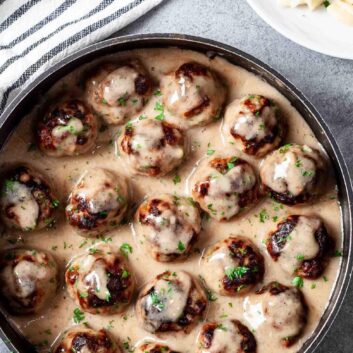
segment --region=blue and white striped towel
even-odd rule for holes
[[[77,50],[107,37],[138,18],[163,1],[164,0],[0,0],[0,116],[6,106],[16,95],[22,89],[47,69],[68,55]]]

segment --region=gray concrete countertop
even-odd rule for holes
[[[257,16],[244,0],[166,0],[163,4],[136,22],[119,32],[121,35],[142,33],[165,32],[183,33],[200,36],[220,41],[238,48],[254,56],[268,64],[287,78],[305,94],[322,115],[332,131],[344,155],[352,176],[353,176],[353,152],[352,148],[353,134],[353,61],[343,60],[329,57],[306,49],[288,40],[276,32]],[[330,331],[316,353],[353,353],[353,284],[351,284],[346,299],[338,316]],[[0,344],[0,353],[8,353],[7,349]]]

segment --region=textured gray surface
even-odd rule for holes
[[[352,151],[353,129],[353,61],[342,60],[325,56],[301,47],[281,36],[258,17],[247,4],[245,0],[165,0],[165,3],[148,14],[143,18],[121,31],[120,35],[142,33],[165,32],[183,33],[201,36],[220,41],[238,48],[253,55],[271,66],[285,76],[301,90],[317,108],[331,129],[343,153],[352,175],[353,171],[353,155]],[[317,353],[353,353],[353,284],[348,291],[348,295],[336,320]],[[5,348],[0,346],[0,353],[8,352]]]

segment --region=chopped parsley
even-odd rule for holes
[[[303,170],[302,172],[302,176],[307,177],[311,177],[316,173],[313,171]]]
[[[235,163],[237,159],[237,157],[232,157],[227,164],[227,166],[228,170],[233,169],[235,167]]]
[[[85,319],[85,315],[84,314],[79,308],[75,308],[73,312],[73,319],[76,324],[78,324]]]
[[[124,269],[121,276],[122,279],[128,278],[130,274],[129,273],[128,271]]]
[[[178,244],[178,249],[181,253],[182,252],[185,250],[185,246],[183,242],[179,241]]]
[[[326,0],[323,2],[323,4],[326,8],[330,6],[331,5],[330,1]]]
[[[127,243],[123,243],[120,247],[120,250],[123,255],[127,258],[128,258],[129,253],[132,254],[133,250],[133,249],[131,245]]]
[[[286,144],[282,146],[279,150],[280,153],[286,153],[293,144],[289,143],[290,144]]]
[[[60,201],[58,200],[52,200],[52,205],[55,209],[56,208],[60,205]]]
[[[127,100],[125,96],[121,97],[117,100],[117,102],[119,106],[126,106],[127,102]]]
[[[304,255],[302,254],[298,254],[297,256],[296,254],[296,259],[300,261],[304,260]]]
[[[262,209],[260,213],[259,214],[259,219],[261,223],[265,223],[265,221],[269,219],[269,216],[266,209]]]
[[[156,120],[163,121],[165,119],[164,110],[164,105],[159,102],[156,102],[156,104],[154,110],[160,113],[156,116],[155,117]]]
[[[181,177],[179,175],[175,175],[173,179],[173,182],[175,185],[181,182]]]
[[[158,97],[162,95],[161,91],[158,89],[154,92],[154,96]]]
[[[336,250],[335,249],[334,257],[342,257],[343,255],[342,251]]]
[[[226,276],[231,280],[236,280],[234,279],[239,278],[243,276],[248,272],[249,268],[248,267],[238,266],[240,267],[235,267],[226,269],[225,272]]]
[[[293,279],[292,283],[295,287],[299,288],[303,288],[304,286],[304,282],[302,277],[298,276],[297,276]]]
[[[152,304],[157,310],[161,312],[165,307],[165,305],[161,299],[155,291],[153,291],[150,295],[152,303]]]

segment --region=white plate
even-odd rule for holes
[[[315,11],[310,11],[307,7],[303,6],[294,9],[281,7],[276,0],[247,0],[248,4],[255,10],[257,14],[271,26],[280,33],[291,40],[305,47],[327,55],[353,60],[353,26],[348,26],[339,22],[329,14],[323,6]]]

